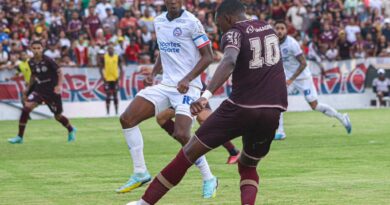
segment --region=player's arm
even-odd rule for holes
[[[102,57],[98,60],[100,61],[99,66],[99,72],[101,76],[101,78],[103,81],[104,83],[105,81],[105,80],[103,72],[105,62],[104,61],[104,57]]]
[[[156,75],[162,72],[162,68],[163,69],[161,60],[160,55],[158,55],[156,61],[154,65],[151,73],[145,78],[144,83],[147,86],[149,86],[153,84],[153,81]]]
[[[55,93],[57,94],[61,94],[63,82],[63,72],[62,68],[58,67],[57,70],[58,81],[57,85],[54,90]]]
[[[35,76],[32,74],[31,73],[30,79],[31,80],[27,83],[25,91],[23,93],[23,101],[27,99],[27,95],[29,92],[30,94],[32,90],[30,89],[33,89],[33,86],[35,82]]]
[[[189,73],[178,83],[178,87],[177,88],[180,93],[185,93],[188,91],[190,82],[202,73],[213,61],[213,53],[209,42],[208,44],[200,48],[199,50],[201,57],[197,64],[195,66],[193,70]]]
[[[200,111],[201,112],[208,102],[208,98],[210,98],[214,92],[226,82],[232,73],[235,67],[238,55],[239,55],[239,50],[233,47],[227,47],[226,49],[225,47],[224,55],[213,76],[207,87],[207,89],[204,93],[201,98],[198,99],[198,100],[191,104],[191,112],[193,115],[197,115]]]
[[[307,63],[305,58],[303,54],[301,54],[297,56],[296,55],[296,59],[299,61],[300,65],[296,72],[295,72],[291,78],[287,80],[287,85],[289,85],[305,70],[307,66]]]

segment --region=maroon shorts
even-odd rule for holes
[[[119,86],[118,81],[107,81],[104,85],[105,92],[108,93],[115,93],[119,90]]]
[[[57,114],[61,114],[63,111],[61,95],[55,94],[56,93],[47,94],[39,93],[34,91],[27,97],[27,101],[30,102],[34,102],[38,104],[45,104],[48,106],[52,113]]]
[[[244,108],[235,105],[225,100],[220,106],[201,126],[195,133],[196,137],[206,146],[211,149],[213,149],[237,137],[242,136],[243,146],[245,153],[253,157],[258,158],[264,157],[268,153],[277,128],[278,127],[281,110],[274,108],[258,108],[254,109]]]

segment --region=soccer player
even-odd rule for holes
[[[223,58],[206,90],[202,96],[191,105],[191,113],[196,114],[202,111],[213,93],[232,75],[232,92],[229,98],[223,102],[220,106],[200,127],[192,138],[179,152],[173,161],[161,171],[149,186],[141,200],[127,204],[130,205],[154,205],[172,188],[177,185],[197,158],[228,141],[242,135],[243,147],[238,164],[238,171],[241,177],[240,184],[242,205],[254,205],[258,188],[259,179],[256,169],[258,163],[269,151],[278,124],[280,113],[287,109],[287,91],[285,83],[285,77],[281,60],[278,38],[271,25],[266,22],[246,19],[244,5],[238,0],[224,0],[218,8],[216,14],[216,20],[224,34],[222,38],[222,48],[224,52]]]
[[[288,90],[298,89],[302,93],[303,93],[306,100],[312,109],[316,111],[321,112],[329,117],[333,117],[339,120],[346,129],[348,134],[351,133],[352,128],[350,120],[348,114],[342,114],[338,112],[333,108],[326,104],[318,102],[318,97],[316,89],[313,82],[311,73],[307,66],[306,60],[299,44],[293,37],[287,35],[287,24],[283,21],[277,21],[275,24],[275,28],[280,42],[281,52],[283,64],[286,76],[286,83],[288,87]],[[275,136],[275,140],[281,140],[286,138],[286,135],[284,131],[283,120],[283,113],[280,118],[279,127],[276,135]]]
[[[143,139],[138,124],[147,119],[154,116],[170,107],[175,108],[175,120],[173,136],[178,141],[184,146],[190,138],[190,130],[193,120],[190,110],[190,105],[195,99],[199,98],[202,86],[201,80],[199,75],[204,71],[213,60],[212,52],[209,40],[200,21],[192,14],[186,10],[182,10],[182,0],[166,0],[164,1],[168,11],[163,13],[154,19],[154,26],[156,31],[160,52],[151,74],[147,77],[146,82],[152,84],[154,76],[162,71],[162,81],[160,84],[148,87],[139,92],[135,98],[121,116],[120,120],[125,138],[130,151],[134,166],[134,173],[126,184],[116,190],[121,193],[130,191],[150,181],[151,177],[147,170],[144,159],[143,152]],[[215,196],[217,187],[217,179],[211,172],[208,164],[204,156],[199,156],[196,161],[196,166],[199,168],[203,178],[203,198],[211,198]]]
[[[19,144],[23,143],[23,138],[26,125],[31,111],[40,104],[46,104],[54,115],[56,120],[62,124],[68,131],[68,142],[71,142],[75,140],[76,129],[72,126],[67,118],[61,114],[63,110],[62,105],[61,94],[63,78],[62,69],[51,59],[43,54],[43,44],[39,41],[33,41],[31,46],[34,56],[29,62],[29,64],[32,73],[28,87],[26,90],[28,92],[33,84],[34,86],[31,94],[23,97],[25,100],[21,116],[19,122],[19,131],[16,137],[8,139],[9,143],[14,144]]]
[[[376,72],[378,73],[378,77],[374,79],[372,84],[373,90],[377,97],[379,102],[379,106],[381,106],[385,105],[385,101],[383,99],[384,97],[388,97],[389,96],[390,86],[390,79],[386,78],[385,74],[386,74],[384,69],[380,69]]]
[[[100,68],[100,73],[104,82],[104,87],[106,94],[106,107],[107,115],[111,114],[110,113],[110,104],[112,98],[114,102],[115,112],[117,115],[118,113],[118,98],[119,80],[120,80],[123,73],[122,64],[121,58],[116,54],[114,54],[114,47],[113,43],[110,43],[107,49],[108,53],[104,55],[101,59]]]
[[[174,109],[173,108],[169,108],[164,111],[158,114],[156,117],[157,123],[161,126],[159,127],[163,128],[171,137],[174,131],[174,122],[172,119],[175,115]],[[223,147],[229,152],[229,156],[226,163],[229,164],[236,164],[240,153],[238,149],[236,149],[233,143],[229,141],[225,143],[224,142]],[[196,116],[196,119],[200,125],[212,114],[212,110],[209,104],[207,104],[205,108]],[[204,83],[203,87],[205,90],[206,86]]]

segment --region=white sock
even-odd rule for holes
[[[281,113],[280,116],[279,122],[278,133],[284,133],[284,124],[283,113]]]
[[[123,129],[123,133],[125,137],[131,156],[133,161],[134,173],[145,173],[147,170],[145,163],[143,152],[143,140],[142,135],[138,126],[136,126],[131,128],[125,129]]]
[[[213,178],[214,177],[211,172],[210,168],[206,159],[204,155],[203,155],[195,161],[195,164],[200,171],[202,175],[203,180],[209,180]]]
[[[342,114],[338,112],[333,108],[330,106],[326,104],[318,103],[316,108],[314,109],[317,111],[321,112],[330,117],[332,117],[336,118],[341,122],[343,123],[344,118]]]

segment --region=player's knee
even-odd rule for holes
[[[57,121],[59,121],[61,118],[61,114],[55,114],[54,116]]]
[[[243,150],[240,156],[239,161],[242,165],[249,167],[257,167],[257,166],[261,159],[263,157],[267,154],[265,152],[263,155],[262,153],[260,157],[256,157],[248,155],[244,150]]]
[[[133,115],[135,114],[130,114],[125,112],[121,114],[119,120],[120,118],[120,122],[122,126],[122,128],[130,128],[136,126],[140,123],[140,120],[138,120],[137,116]]]
[[[178,141],[180,142],[182,146],[186,145],[190,138],[189,133],[188,133],[184,131],[178,130],[180,129],[175,129],[174,134],[173,132],[173,137]]]
[[[314,102],[310,102],[309,104],[312,110],[315,110],[317,108],[318,102],[316,101],[312,101]]]

